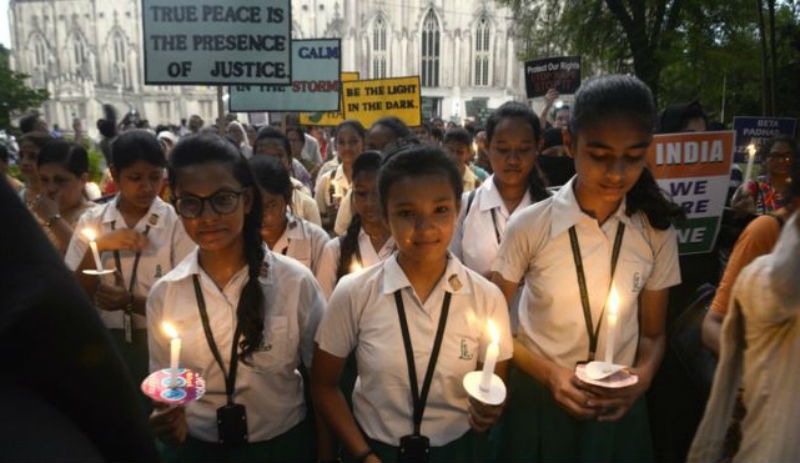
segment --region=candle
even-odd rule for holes
[[[744,180],[744,183],[747,184],[752,176],[752,172],[754,164],[755,157],[757,150],[755,145],[756,144],[752,143],[747,146],[748,152],[748,158]]]
[[[100,272],[104,271],[103,267],[98,250],[96,242],[96,235],[95,231],[89,228],[83,230],[84,235],[89,241],[89,245],[92,252],[96,267],[97,271]]]
[[[360,264],[357,260],[353,260],[351,264],[349,269],[349,273],[356,273],[361,272],[362,268]]]
[[[612,284],[609,294],[606,310],[606,330],[607,338],[606,343],[605,362],[609,364],[613,364],[615,337],[618,316],[619,304],[619,298],[615,286]]]
[[[481,375],[480,389],[484,391],[489,391],[490,389],[493,375],[499,353],[499,334],[495,325],[492,320],[488,320],[488,328],[491,335],[491,341],[487,348],[483,364],[482,377]]]
[[[175,327],[170,322],[162,322],[162,330],[171,338],[170,345],[170,387],[175,388],[178,383],[178,373],[179,361],[181,346],[181,340]]]

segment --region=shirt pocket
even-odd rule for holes
[[[262,345],[253,354],[253,364],[255,372],[263,372],[272,371],[280,369],[285,365],[292,362],[288,347],[290,342],[289,329],[289,321],[287,316],[268,316],[265,322]]]
[[[615,276],[614,282],[619,291],[634,297],[639,295],[645,287],[648,280],[653,270],[653,263],[648,260],[632,257],[634,258],[624,258],[620,260]]]

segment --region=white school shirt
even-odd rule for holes
[[[187,234],[177,214],[171,205],[156,197],[145,215],[133,228],[143,235],[148,225],[150,229],[147,235],[148,245],[141,253],[134,292],[136,296],[146,297],[156,281],[169,272],[196,246]],[[86,252],[90,252],[88,241],[82,232],[86,227],[96,231],[98,237],[128,227],[118,208],[119,194],[112,201],[94,207],[83,214],[76,225],[65,256],[65,264],[73,271],[78,269]],[[119,251],[122,275],[126,291],[129,287],[136,251]],[[98,309],[100,316],[108,329],[123,329],[123,311],[111,312]],[[108,269],[116,267],[113,250],[100,253],[103,267]],[[145,317],[135,313],[132,316],[134,328],[146,328]],[[115,281],[113,275],[102,276],[104,282],[111,283]]]
[[[680,283],[677,236],[673,226],[664,231],[652,228],[643,212],[629,217],[624,213],[626,205],[624,199],[616,212],[602,225],[580,209],[573,191],[574,177],[553,196],[526,209],[512,219],[492,270],[498,271],[505,280],[515,283],[526,279],[519,310],[520,326],[518,336],[527,347],[563,367],[574,368],[576,362],[587,360],[589,353],[589,338],[586,327],[568,229],[575,225],[585,273],[592,317],[592,326],[596,327],[607,298],[610,284],[610,264],[618,223],[623,222],[626,226],[614,280],[620,301],[613,362],[624,365],[633,365],[639,337],[638,314],[638,295],[643,290],[661,290]],[[601,361],[605,352],[607,322],[602,322],[595,356]]]
[[[293,186],[291,202],[292,209],[294,214],[315,224],[321,227],[321,218],[317,204],[306,187],[299,181],[290,176],[291,182]]]
[[[329,240],[326,244],[324,248],[315,274],[318,281],[326,298],[329,298],[337,284],[337,276],[339,261],[341,254],[341,237]],[[361,227],[358,237],[358,245],[360,257],[359,265],[363,269],[373,266],[389,258],[396,249],[396,244],[393,238],[389,237],[382,247],[376,251],[371,242],[369,235]],[[354,256],[354,261],[357,261],[357,256]]]
[[[330,170],[323,175],[318,176],[315,188],[315,197],[321,216],[327,217],[332,223],[335,219],[333,215],[338,200],[340,207],[345,207],[347,201],[343,200],[351,188],[351,183],[345,175],[343,166],[340,163],[332,175]]]
[[[329,235],[320,227],[308,221],[287,212],[287,225],[282,235],[274,245],[272,251],[295,259],[313,272],[315,272],[319,263],[325,245],[329,240]]]
[[[310,271],[292,259],[267,251],[259,280],[264,296],[266,316],[264,330],[264,345],[252,354],[248,364],[239,362],[233,400],[246,407],[249,442],[266,441],[284,433],[304,419],[306,412],[301,374],[296,370],[301,361],[310,368],[314,346],[313,337],[324,309],[324,301]],[[147,302],[148,335],[151,372],[170,366],[170,339],[161,332],[160,325],[166,319],[174,324],[182,339],[180,365],[201,374],[206,380],[206,392],[203,398],[186,406],[186,418],[190,435],[205,442],[218,442],[216,410],[226,403],[224,374],[215,360],[205,336],[193,283],[193,276],[198,274],[213,335],[227,372],[230,365],[231,344],[236,322],[236,313],[242,289],[249,279],[247,266],[241,268],[221,290],[198,264],[198,252],[196,249],[153,287]]]
[[[397,259],[394,255],[380,265],[342,279],[332,296],[316,337],[319,348],[339,358],[346,358],[354,349],[360,372],[353,393],[354,416],[361,428],[371,438],[396,447],[401,437],[413,433],[413,406],[405,352],[394,294],[397,289],[401,291],[414,353],[418,386],[422,387],[441,313],[445,292],[453,293],[441,349],[432,380],[420,432],[429,437],[432,446],[442,446],[457,439],[469,430],[468,396],[462,385],[464,374],[477,369],[478,362],[483,362],[487,346],[491,341],[486,322],[492,319],[500,332],[499,361],[510,359],[513,348],[506,303],[498,288],[481,276],[465,267],[453,255],[449,259],[445,273],[424,303],[419,300]]]
[[[500,247],[497,236],[502,240],[505,234],[507,224],[509,220],[531,204],[530,192],[526,191],[520,203],[515,209],[513,213],[509,212],[494,183],[494,175],[492,175],[475,190],[472,203],[467,211],[470,193],[462,194],[461,211],[450,249],[466,266],[482,275],[487,275]]]

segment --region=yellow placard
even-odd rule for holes
[[[299,114],[299,121],[301,125],[320,126],[335,126],[337,125],[346,119],[344,116],[342,111],[333,111],[331,112],[304,112]],[[340,78],[342,83],[348,81],[357,81],[361,75],[357,72],[342,72]],[[342,102],[342,109],[344,105]]]
[[[360,121],[364,127],[369,127],[380,118],[386,116],[396,116],[409,126],[421,126],[421,104],[420,81],[419,76],[404,77],[375,80],[364,80],[343,82],[342,91],[344,115],[346,119],[354,119]]]

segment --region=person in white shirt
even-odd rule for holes
[[[496,422],[503,407],[483,404],[469,397],[462,385],[464,375],[481,367],[491,337],[487,328],[490,320],[497,326],[497,374],[503,377],[513,350],[507,310],[500,292],[487,280],[462,265],[447,249],[455,225],[462,185],[457,168],[438,147],[421,146],[394,154],[381,168],[378,182],[381,211],[398,245],[398,252],[387,260],[364,271],[344,277],[333,294],[316,336],[317,347],[312,372],[315,407],[342,443],[346,453],[363,462],[425,461],[486,462],[490,452],[486,430]],[[358,378],[353,395],[352,414],[339,387],[339,378],[349,353],[354,352],[358,363]],[[429,391],[420,397],[411,390]]]
[[[396,247],[389,230],[383,219],[377,197],[377,178],[381,163],[381,153],[373,151],[367,151],[359,156],[353,164],[353,193],[351,197],[352,205],[355,215],[347,231],[343,236],[332,239],[326,244],[316,271],[316,276],[326,297],[330,297],[337,283],[343,276],[372,266],[387,259],[394,251]]]
[[[350,218],[349,202],[344,200],[351,188],[352,166],[356,159],[364,151],[364,142],[365,130],[359,121],[347,120],[337,125],[335,133],[335,142],[339,164],[336,168],[319,175],[316,182],[315,196],[322,219],[322,225],[325,230],[332,232],[337,219],[337,215],[341,207],[347,210],[345,214]]]
[[[288,139],[283,132],[276,128],[269,126],[265,126],[260,129],[257,136],[254,149],[254,155],[265,154],[278,155],[279,150],[286,153],[286,159],[281,161],[285,163],[287,169],[292,177],[300,182],[305,189],[303,191],[310,195],[313,185],[311,176],[301,162],[291,156],[291,147]]]
[[[263,208],[263,215],[261,235],[270,250],[277,253],[293,258],[314,272],[317,270],[324,247],[329,239],[328,234],[320,227],[294,214],[290,201],[294,190],[288,173],[283,165],[275,158],[268,156],[256,156],[249,162],[261,192]]]
[[[158,437],[164,459],[169,462],[190,461],[309,461],[313,459],[312,435],[303,390],[305,386],[298,368],[302,365],[310,366],[313,352],[313,336],[324,309],[324,301],[310,271],[295,261],[266,249],[261,238],[262,208],[260,193],[247,162],[230,143],[212,134],[183,139],[175,148],[170,165],[170,183],[175,195],[176,210],[197,248],[153,287],[147,303],[151,371],[170,366],[170,339],[158,330],[162,322],[169,321],[177,327],[184,347],[180,365],[203,375],[207,384],[203,398],[184,406],[172,407],[157,405],[149,423]]]
[[[309,172],[314,172],[322,165],[322,159],[320,151],[319,144],[315,138],[308,134],[299,126],[290,125],[285,128],[285,133],[291,145],[291,153],[293,158],[301,162]]]
[[[101,317],[131,371],[134,380],[140,382],[147,376],[148,362],[145,305],[147,295],[156,281],[175,267],[194,247],[172,207],[157,196],[162,184],[166,159],[155,136],[143,130],[132,130],[120,135],[113,143],[111,172],[120,191],[111,202],[91,208],[79,218],[66,251],[65,260],[67,267],[74,271],[87,294],[95,301]],[[103,268],[116,270],[115,274],[101,277],[85,275],[83,270],[96,268],[85,230],[91,230],[97,236],[96,243]]]
[[[646,155],[653,136],[656,112],[651,90],[634,76],[612,75],[585,82],[577,92],[569,130],[564,138],[576,160],[576,175],[552,197],[525,209],[511,220],[492,269],[495,280],[509,302],[521,281],[525,285],[520,305],[520,328],[515,342],[514,367],[510,382],[511,396],[500,459],[504,461],[651,461],[653,456],[644,396],[658,369],[666,346],[665,323],[669,288],[680,283],[677,234],[671,223],[684,216],[682,208],[665,198],[646,165]],[[583,383],[575,374],[576,362],[594,360],[596,352],[638,376],[637,384],[615,389]],[[620,300],[615,313],[616,342],[607,347],[608,299],[613,289]]]

